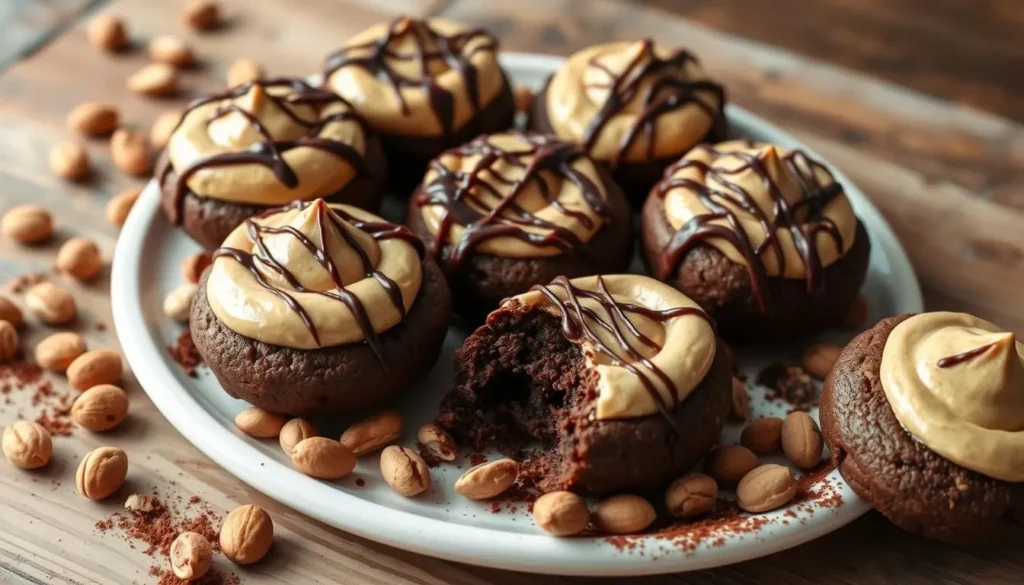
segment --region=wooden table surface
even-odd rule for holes
[[[101,7],[125,17],[137,41],[170,31],[192,38],[203,64],[185,75],[181,94],[172,100],[143,99],[125,91],[123,79],[146,61],[141,50],[115,57],[98,54],[85,42],[83,11],[97,3],[87,0],[5,1],[0,12],[0,96],[0,211],[18,203],[39,202],[54,211],[59,230],[54,244],[28,249],[0,240],[0,280],[50,267],[59,241],[76,234],[95,239],[109,258],[118,233],[104,221],[103,203],[129,181],[111,167],[103,140],[88,143],[98,170],[92,183],[70,186],[47,172],[48,148],[68,137],[63,118],[76,103],[96,99],[120,104],[126,122],[145,129],[156,115],[203,91],[220,87],[226,65],[235,57],[252,57],[264,63],[271,74],[302,74],[316,70],[324,54],[364,26],[400,14],[437,14],[490,28],[508,49],[563,54],[595,42],[648,36],[692,48],[727,87],[731,99],[791,131],[845,171],[879,206],[905,245],[920,278],[929,308],[972,311],[1024,334],[1024,264],[1024,46],[1020,41],[1024,12],[1020,0],[862,0],[778,0],[770,10],[748,0],[715,0],[632,2],[625,0],[518,0],[514,2],[390,0],[225,0],[230,26],[213,34],[196,35],[178,27],[178,1],[117,0]],[[250,500],[272,512],[278,529],[275,550],[264,562],[244,570],[216,561],[246,583],[521,584],[577,583],[584,580],[517,574],[450,563],[389,548],[329,528],[267,500],[202,456],[161,417],[129,374],[130,420],[114,433],[97,437],[78,429],[72,437],[55,439],[55,461],[40,473],[24,473],[0,464],[0,583],[151,583],[152,559],[119,538],[95,533],[94,523],[118,508],[119,501],[91,504],[74,493],[73,472],[81,455],[102,443],[125,447],[133,464],[126,490],[156,487],[163,493],[198,495],[221,513]],[[726,584],[761,583],[854,583],[959,584],[1020,583],[1024,568],[1023,555],[958,550],[904,534],[873,512],[848,527],[806,545],[759,560],[710,571],[621,582]],[[76,294],[83,313],[76,326],[92,347],[117,346],[110,318],[106,271],[98,281],[84,286],[64,281]],[[14,404],[0,407],[0,426],[35,412],[27,396],[11,393]],[[24,347],[31,347],[49,331],[36,324],[24,330]],[[67,391],[62,379],[54,377],[59,392]]]

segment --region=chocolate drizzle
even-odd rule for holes
[[[819,294],[823,287],[823,265],[816,246],[817,235],[822,232],[832,238],[838,250],[843,250],[843,239],[836,224],[824,214],[824,208],[836,197],[842,194],[842,188],[823,165],[799,149],[791,151],[780,159],[785,167],[799,182],[804,196],[794,203],[788,203],[757,154],[737,150],[721,151],[711,144],[696,147],[710,153],[714,159],[732,155],[743,162],[733,169],[720,169],[707,162],[685,158],[666,169],[664,180],[656,187],[656,195],[663,198],[673,189],[682,188],[693,192],[711,212],[691,218],[675,232],[663,251],[660,263],[655,268],[658,277],[664,280],[674,274],[685,256],[694,246],[708,239],[720,239],[729,242],[744,257],[753,290],[760,310],[766,313],[772,308],[767,288],[767,274],[761,254],[770,253],[776,258],[780,274],[785,272],[785,257],[777,231],[784,230],[790,234],[806,268],[807,291],[811,294]],[[774,218],[770,218],[743,187],[729,178],[748,171],[756,173],[771,200]],[[743,227],[736,213],[725,202],[738,207],[758,221],[764,233],[764,240],[755,247]],[[701,181],[672,175],[689,168],[697,169],[705,180]],[[708,185],[710,178],[725,187],[723,191]],[[818,172],[823,172],[829,179],[824,183],[818,180]],[[717,224],[715,220],[725,220],[727,225]],[[754,144],[747,141],[747,146],[752,148]]]
[[[679,317],[691,315],[703,318],[714,327],[712,320],[704,311],[696,307],[680,307],[662,310],[656,310],[630,303],[618,302],[609,292],[602,277],[597,275],[598,291],[591,291],[574,286],[568,278],[560,275],[549,285],[535,285],[531,290],[539,291],[557,308],[561,315],[563,332],[567,339],[586,343],[617,366],[622,367],[637,376],[655,404],[658,410],[679,434],[677,427],[671,413],[679,404],[678,387],[669,376],[634,347],[637,342],[657,352],[662,351],[662,346],[640,332],[628,317],[629,313],[640,315],[661,323]],[[596,330],[604,330],[615,338],[615,347],[608,346],[598,334]],[[582,305],[581,298],[597,302],[603,310],[603,314],[593,309]],[[669,390],[670,399],[666,400],[657,389],[655,379]],[[561,288],[567,298],[563,301],[551,288]]]
[[[300,79],[280,79],[255,81],[193,101],[187,108],[175,129],[175,133],[190,113],[197,108],[214,102],[232,100],[245,96],[256,84],[265,89],[286,87],[289,92],[279,95],[266,91],[265,96],[296,124],[308,130],[306,135],[294,140],[276,140],[256,116],[230,101],[219,108],[204,121],[207,125],[228,114],[241,114],[260,136],[260,140],[243,150],[218,154],[199,159],[184,169],[177,170],[172,207],[173,213],[169,218],[173,224],[181,223],[182,209],[190,178],[202,169],[251,164],[257,164],[268,168],[282,184],[289,188],[296,188],[301,180],[283,157],[284,153],[299,147],[310,147],[328,152],[347,162],[355,169],[357,176],[371,174],[363,153],[348,144],[318,136],[325,126],[332,123],[351,120],[359,124],[364,134],[368,132],[365,122],[351,109],[314,120],[307,120],[298,116],[291,108],[295,106],[324,107],[331,104],[346,103],[344,99],[328,91],[314,88]],[[162,157],[156,176],[162,187],[174,169],[169,157]]]
[[[471,60],[476,53],[483,51],[497,51],[497,41],[483,29],[471,29],[451,35],[444,35],[432,27],[428,21],[397,18],[389,24],[386,35],[378,39],[341,48],[328,56],[325,65],[325,80],[341,68],[352,66],[362,68],[376,78],[385,81],[390,85],[403,114],[409,114],[408,104],[400,91],[404,88],[417,88],[426,93],[433,112],[447,137],[454,131],[455,95],[436,84],[430,72],[430,61],[442,61],[449,67],[459,72],[463,78],[471,107],[475,113],[481,110],[477,69]],[[414,78],[404,76],[393,68],[392,62],[415,62],[419,69],[419,76]],[[399,53],[390,46],[394,41],[405,36],[411,37],[415,46],[412,53]],[[485,39],[468,52],[463,49],[475,39]]]
[[[249,237],[259,255],[230,247],[221,247],[212,254],[214,259],[225,257],[235,260],[249,271],[258,284],[282,300],[304,323],[317,346],[321,345],[317,330],[309,315],[292,295],[265,280],[261,267],[280,275],[296,292],[318,294],[342,303],[350,310],[361,330],[364,338],[380,364],[386,366],[381,343],[365,308],[359,298],[347,290],[341,279],[337,266],[327,252],[326,232],[327,222],[331,222],[348,245],[359,255],[365,276],[374,278],[385,291],[404,322],[406,312],[399,285],[377,269],[359,243],[349,232],[346,223],[368,234],[376,241],[401,239],[414,246],[421,258],[425,255],[422,242],[405,227],[385,222],[371,222],[360,220],[338,208],[330,208],[320,200],[316,211],[320,237],[316,243],[294,227],[286,225],[277,227],[265,226],[252,219],[244,221]],[[336,289],[325,291],[311,290],[303,286],[290,270],[270,254],[263,240],[265,235],[287,234],[302,244],[330,276]],[[262,219],[274,214],[292,210],[303,210],[312,203],[297,201],[285,207],[269,210],[255,219]]]
[[[942,358],[938,360],[936,365],[940,368],[949,368],[972,360],[980,356],[998,344],[995,342],[986,344],[962,353]]]
[[[643,39],[641,49],[622,73],[617,74],[599,61],[597,56],[589,60],[588,65],[601,70],[609,77],[609,83],[589,84],[585,88],[609,89],[609,94],[597,113],[588,123],[583,135],[583,143],[586,150],[590,152],[606,125],[640,94],[642,81],[653,76],[655,81],[641,95],[643,107],[634,123],[621,139],[614,157],[608,163],[615,169],[629,148],[643,135],[647,143],[646,158],[653,159],[656,141],[657,120],[660,116],[692,104],[698,106],[713,119],[712,134],[721,133],[725,127],[724,115],[725,93],[721,85],[705,79],[696,80],[680,79],[673,76],[674,71],[685,70],[687,63],[697,63],[697,57],[684,49],[675,50],[669,57],[662,59],[655,53],[653,40]],[[712,93],[717,104],[702,99],[702,94]]]
[[[588,228],[594,228],[594,221],[588,214],[561,206],[544,175],[552,174],[562,180],[571,181],[579,190],[586,203],[600,218],[609,218],[610,211],[600,189],[587,175],[573,167],[573,163],[585,155],[579,146],[566,143],[553,137],[515,132],[515,136],[525,143],[521,149],[509,150],[493,145],[487,136],[481,136],[466,144],[445,152],[461,158],[475,156],[480,158],[468,172],[452,170],[441,161],[444,155],[432,161],[429,168],[436,176],[416,193],[415,202],[418,206],[443,206],[444,212],[430,251],[450,273],[459,270],[473,250],[487,240],[502,237],[514,238],[538,247],[554,247],[564,252],[580,252],[584,243],[573,231],[534,215],[517,203],[517,198],[528,184],[536,185],[543,198],[562,215],[579,221]],[[508,178],[493,167],[498,162],[523,170],[520,179]],[[453,225],[465,226],[463,233],[456,245],[447,246]],[[498,199],[496,204],[490,205],[480,192],[489,194]],[[528,232],[527,227],[544,229],[546,233]]]

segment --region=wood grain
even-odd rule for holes
[[[0,4],[0,70],[13,61],[30,53],[52,36],[74,21],[83,11],[102,0],[6,0]]]
[[[22,248],[0,241],[0,283],[15,274],[49,269],[60,241],[77,234],[94,238],[109,258],[117,233],[103,219],[103,202],[127,181],[109,166],[105,141],[88,142],[97,167],[96,179],[85,185],[69,185],[49,177],[45,157],[50,146],[68,136],[63,119],[69,108],[82,101],[99,98],[120,104],[127,122],[144,128],[163,109],[180,107],[189,96],[221,86],[225,67],[234,57],[253,57],[265,63],[270,74],[315,72],[324,53],[364,26],[402,12],[426,14],[440,8],[447,17],[488,26],[502,38],[506,49],[563,53],[599,41],[648,35],[693,47],[729,88],[732,99],[795,132],[854,178],[880,206],[906,244],[927,291],[930,307],[962,307],[1024,330],[1024,298],[1018,293],[1024,280],[1024,141],[1020,125],[698,25],[663,11],[620,1],[519,0],[509,3],[346,0],[263,0],[258,3],[225,0],[231,26],[215,34],[198,35],[178,29],[177,3],[118,0],[105,8],[127,17],[138,43],[158,33],[178,32],[194,42],[203,65],[186,73],[182,92],[173,100],[147,100],[128,94],[123,79],[146,61],[139,51],[112,59],[88,49],[81,23],[0,76],[0,208],[32,200],[55,210],[59,227],[58,240],[40,248]],[[245,583],[459,584],[544,585],[588,580],[528,575],[459,565],[389,548],[326,527],[262,497],[201,455],[160,416],[130,375],[125,383],[133,400],[128,424],[111,435],[93,435],[81,431],[55,442],[55,463],[40,472],[24,473],[0,464],[0,583],[151,583],[148,571],[154,560],[112,535],[96,535],[93,523],[115,509],[129,491],[155,488],[166,494],[197,494],[221,513],[250,500],[267,508],[275,518],[278,536],[272,556],[252,568],[240,569],[217,559],[217,566],[242,577]],[[957,551],[900,532],[874,513],[847,528],[807,545],[760,560],[711,571],[646,579],[607,580],[611,583],[738,585],[760,583],[910,584],[1018,582],[1023,563],[1019,555]],[[123,446],[131,457],[130,485],[108,503],[90,503],[73,492],[73,471],[84,452],[103,443]],[[117,347],[115,332],[96,328],[111,322],[105,272],[98,281],[84,286],[51,276],[76,292],[83,314],[76,328],[85,334],[91,347]],[[0,407],[0,425],[36,411],[26,394],[13,393],[14,404]],[[26,347],[31,347],[50,330],[34,324],[23,331]],[[52,378],[60,393],[69,391],[60,376]]]

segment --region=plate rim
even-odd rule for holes
[[[397,548],[442,559],[495,568],[549,574],[591,576],[635,576],[696,570],[735,563],[769,555],[812,540],[848,524],[871,508],[840,479],[845,501],[843,515],[770,536],[770,540],[745,538],[720,549],[703,551],[699,554],[669,551],[655,562],[649,557],[635,554],[608,554],[610,545],[600,538],[557,539],[543,534],[524,534],[453,523],[396,509],[339,490],[333,485],[305,476],[254,447],[243,438],[224,426],[182,387],[183,393],[160,390],[181,385],[167,366],[167,354],[159,344],[130,342],[152,336],[144,318],[139,270],[143,245],[152,222],[159,216],[159,189],[150,179],[123,227],[112,260],[110,293],[114,325],[124,355],[144,391],[175,430],[234,477],[281,504],[343,531]],[[922,293],[906,252],[880,212],[850,179],[820,156],[846,188],[859,217],[866,218],[884,238],[892,274],[900,276],[901,304],[914,311],[923,310]],[[797,145],[818,157],[801,141],[751,112],[731,104],[727,106],[727,118],[783,144]],[[507,52],[498,57],[505,69],[554,69],[565,60],[560,56]],[[251,453],[247,458],[237,456],[241,449]],[[829,476],[839,477],[834,469]]]

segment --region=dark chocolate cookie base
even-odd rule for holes
[[[617,420],[597,420],[593,418],[597,395],[595,374],[585,366],[579,347],[565,338],[559,319],[541,310],[525,310],[521,305],[509,304],[489,316],[486,324],[469,337],[455,355],[455,389],[443,399],[437,421],[462,444],[478,450],[491,446],[520,457],[522,448],[539,440],[543,447],[526,453],[520,477],[544,491],[569,490],[589,496],[661,487],[694,466],[717,441],[731,401],[731,363],[720,343],[709,374],[685,401],[669,414],[684,434],[681,438],[662,414]]]
[[[825,384],[820,403],[821,428],[832,458],[844,478],[856,492],[899,527],[930,538],[964,546],[1019,546],[1024,540],[1024,484],[1000,481],[966,469],[942,457],[917,440],[903,428],[893,412],[880,381],[880,366],[883,349],[892,330],[908,316],[886,318],[850,342],[841,354]]]
[[[379,336],[386,367],[382,366],[367,343],[362,342],[310,350],[295,349],[265,343],[237,334],[215,316],[206,297],[206,280],[210,271],[204,275],[191,310],[190,321],[191,333],[197,349],[228,394],[271,412],[293,415],[337,415],[369,411],[386,406],[392,400],[422,380],[439,356],[451,317],[451,297],[440,269],[432,261],[426,261],[420,292],[403,322]]]
[[[678,289],[701,305],[717,323],[720,334],[729,341],[744,342],[784,341],[805,337],[839,324],[857,298],[866,276],[871,247],[871,242],[863,225],[858,221],[854,244],[845,255],[822,271],[823,287],[817,294],[808,293],[805,279],[766,278],[766,291],[770,307],[766,313],[759,309],[750,276],[745,265],[734,262],[716,248],[705,243],[698,243],[685,255],[677,268],[664,266],[663,255],[675,232],[665,217],[663,198],[652,195],[645,204],[642,215],[642,250],[644,259],[654,276]]]
[[[459,146],[482,134],[498,133],[513,127],[515,112],[515,103],[512,88],[503,74],[504,85],[500,93],[477,113],[475,117],[460,129],[446,136],[428,137],[379,132],[389,164],[390,178],[389,186],[393,192],[401,194],[411,193],[423,179],[429,162],[443,151]]]
[[[686,148],[673,155],[642,162],[622,162],[612,171],[614,179],[622,188],[633,208],[640,210],[654,185],[660,181],[666,168],[681,158],[690,148]],[[541,91],[535,96],[529,118],[529,129],[548,134],[555,134],[549,119],[546,106],[549,77]],[[705,137],[695,143],[691,147],[704,142],[718,142],[726,139],[728,131],[727,125],[724,121],[714,124]]]
[[[280,205],[268,206],[233,202],[199,196],[187,189],[179,202],[176,196],[177,173],[169,168],[165,175],[162,171],[169,163],[166,152],[159,156],[156,178],[164,177],[161,187],[161,206],[168,219],[177,217],[179,225],[192,239],[208,250],[216,249],[233,230],[247,219]],[[379,209],[388,179],[387,163],[379,140],[371,134],[367,143],[366,163],[372,174],[368,176],[358,176],[339,191],[322,197],[328,202],[347,204],[373,211]]]
[[[537,284],[547,284],[560,275],[570,278],[598,274],[612,274],[626,271],[634,250],[631,210],[621,191],[603,168],[598,167],[608,191],[609,222],[577,253],[534,258],[510,258],[475,251],[471,252],[463,265],[457,268],[441,264],[452,290],[456,311],[471,326],[481,323],[488,313],[497,308],[502,299],[525,292]],[[425,244],[428,250],[434,245],[434,238],[425,225],[414,195],[409,201],[406,224]],[[444,258],[451,246],[446,244],[439,258]]]

